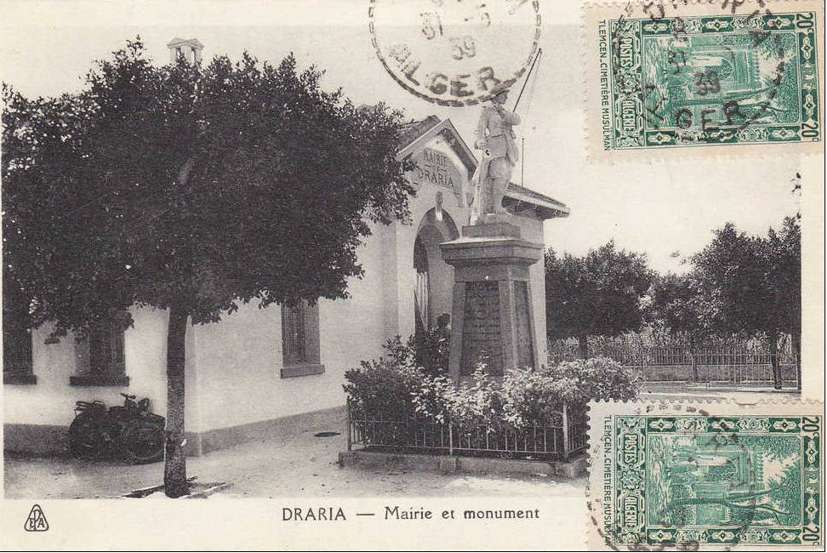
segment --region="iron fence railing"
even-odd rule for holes
[[[761,364],[771,364],[774,358],[781,364],[795,364],[797,357],[790,347],[780,348],[776,354],[766,349],[741,346],[708,347],[690,348],[686,346],[639,346],[598,342],[594,347],[590,344],[588,352],[590,357],[608,357],[625,365],[682,365],[686,364],[713,365],[740,364],[744,365]],[[549,343],[549,361],[552,365],[565,361],[573,361],[581,358],[582,354],[576,343],[565,341]]]
[[[572,455],[586,449],[588,428],[584,413],[571,415],[568,405],[563,405],[561,411],[556,413],[550,425],[535,425],[519,428],[506,424],[501,424],[494,428],[481,425],[469,428],[458,426],[449,422],[437,423],[414,417],[401,420],[391,420],[360,414],[348,401],[347,408],[347,447],[349,451],[355,447],[384,449],[399,452],[413,452],[437,454],[539,459],[567,459]]]
[[[663,365],[624,365],[631,368],[639,370],[644,380],[649,383],[684,382],[696,383],[710,385],[763,386],[776,385],[776,376],[771,362],[763,363],[743,363],[733,359],[732,363]],[[778,382],[783,387],[798,387],[798,368],[796,364],[788,364],[784,363],[778,365]]]
[[[784,387],[798,387],[799,372],[797,355],[790,344],[790,340],[786,340],[775,354],[761,343],[745,342],[740,344],[691,348],[685,345],[643,346],[605,340],[595,340],[594,346],[589,347],[589,357],[608,357],[629,368],[638,370],[646,383],[673,382],[687,382],[714,385],[723,384],[739,386],[763,386],[780,384]],[[577,360],[581,355],[576,343],[568,339],[549,343],[549,364],[554,365],[560,362]],[[778,375],[774,375],[774,366],[778,367]]]

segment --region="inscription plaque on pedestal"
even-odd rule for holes
[[[479,362],[485,363],[487,375],[502,376],[507,369],[535,367],[537,349],[533,315],[529,267],[542,257],[542,245],[522,240],[517,226],[504,221],[463,227],[463,238],[440,244],[442,255],[446,262],[455,267],[454,278],[453,317],[449,369],[452,378],[457,381],[472,375]]]
[[[502,343],[499,315],[500,308],[499,295],[499,283],[495,281],[480,281],[466,284],[465,290],[464,329],[462,340],[462,364],[460,372],[461,376],[470,376],[475,370],[477,363],[486,363],[488,374],[498,376],[503,374]]]

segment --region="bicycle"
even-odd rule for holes
[[[109,456],[119,456],[133,464],[145,464],[163,460],[165,439],[165,418],[150,412],[150,400],[146,398],[136,402],[136,396],[122,393],[124,400],[124,406],[113,406],[108,409],[103,401],[77,401],[75,408],[76,416],[69,428],[69,448],[74,457],[85,460],[96,460]]]

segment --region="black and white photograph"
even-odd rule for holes
[[[662,493],[641,482],[652,508],[640,520],[679,520],[631,546],[628,521],[602,530],[591,511],[596,446],[588,436],[610,424],[592,413],[640,415],[642,404],[683,405],[712,421],[720,413],[759,415],[777,403],[804,428],[824,393],[824,154],[823,145],[824,5],[816,0],[552,2],[545,0],[299,0],[147,2],[0,1],[2,255],[3,447],[0,549],[432,549],[585,550],[587,532],[598,532],[605,548],[662,547],[664,531],[678,531],[677,546],[717,544],[709,528],[731,529],[735,547],[795,539],[770,548],[823,544],[820,467],[807,469],[807,451],[771,459],[748,439],[662,468],[664,477],[707,482]],[[786,485],[800,475],[797,504],[765,520],[755,516],[767,503],[753,487],[730,501],[705,499],[709,486]],[[623,459],[626,433],[608,431],[600,447]],[[741,496],[751,499],[752,519],[743,523]]]

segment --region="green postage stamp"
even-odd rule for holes
[[[820,87],[822,20],[820,3],[743,0],[739,2],[708,1],[700,5],[684,0],[665,2],[630,2],[609,7],[603,5],[587,10],[593,61],[589,89],[593,89],[588,108],[594,123],[590,131],[602,151],[686,149],[708,146],[757,146],[781,144],[811,145],[822,140],[822,97]]]
[[[822,517],[822,472],[821,439],[823,421],[821,404],[798,402],[744,406],[722,403],[637,403],[592,403],[590,415],[590,429],[589,541],[591,548],[648,548],[701,546],[722,548],[766,546],[771,548],[823,546]]]

